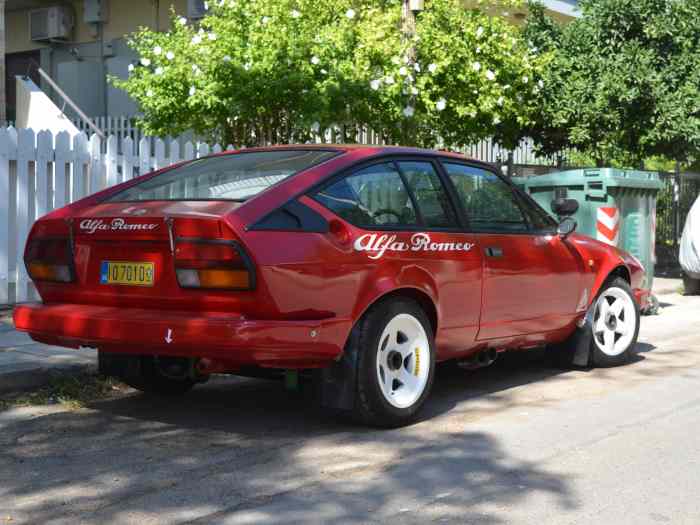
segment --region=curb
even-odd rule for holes
[[[97,364],[70,364],[70,365],[43,367],[34,367],[0,374],[0,394],[4,394],[12,392],[20,392],[38,388],[48,385],[54,379],[61,377],[80,375],[86,373],[97,372]]]

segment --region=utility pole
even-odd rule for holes
[[[403,0],[402,11],[402,34],[405,42],[410,42],[415,37],[416,29],[416,13],[422,9],[422,5],[418,6],[417,4],[422,4],[422,1],[410,0]],[[416,55],[415,45],[411,45],[408,49],[408,55],[411,62],[415,61]]]
[[[424,0],[403,0],[402,5],[402,39],[404,44],[408,44],[406,47],[408,62],[411,68],[416,61],[417,55],[414,40],[416,33],[416,14],[424,9]],[[412,120],[404,120],[402,127],[404,145],[408,145],[409,136],[414,135],[412,132],[415,125]],[[415,94],[410,95],[410,105],[413,106],[415,101]]]

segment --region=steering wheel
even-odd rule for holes
[[[394,210],[390,209],[380,209],[378,210],[372,214],[372,216],[375,220],[379,217],[383,215],[392,215],[396,217],[397,221],[395,222],[400,223],[403,221],[403,217],[401,214]]]

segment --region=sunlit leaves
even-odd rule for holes
[[[488,16],[477,9],[466,9],[460,0],[430,0],[418,19],[414,39],[401,33],[401,4],[400,0],[239,0],[211,3],[208,15],[198,24],[183,23],[183,19],[173,15],[171,31],[162,34],[144,28],[130,40],[140,56],[140,63],[131,69],[128,79],[115,82],[139,102],[146,131],[160,135],[178,133],[188,129],[234,144],[309,140],[312,128],[322,129],[344,124],[369,126],[382,133],[389,142],[431,146],[440,143],[446,146],[467,144],[491,135],[512,146],[533,117],[537,85],[547,61],[522,38],[518,29],[502,18]],[[499,2],[507,7],[519,2]]]

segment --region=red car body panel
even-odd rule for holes
[[[89,346],[112,352],[207,357],[228,363],[232,369],[245,365],[285,368],[324,367],[340,356],[354,324],[372,305],[388,294],[407,294],[424,304],[435,325],[438,360],[463,357],[485,348],[524,348],[562,341],[572,334],[611,272],[626,275],[641,302],[642,265],[628,254],[584,236],[486,234],[454,231],[366,231],[344,221],[304,193],[331,176],[367,160],[391,154],[467,160],[454,154],[401,148],[335,147],[342,154],[279,183],[243,203],[220,201],[186,201],[104,202],[108,197],[159,172],[111,188],[47,215],[35,223],[29,240],[68,235],[72,229],[76,278],[74,283],[35,282],[43,303],[17,306],[14,316],[16,327],[41,342],[72,347]],[[249,291],[223,291],[180,288],[176,278],[167,219],[178,236],[235,241],[243,246],[255,267],[256,288]],[[329,233],[256,231],[251,226],[294,198],[323,217],[331,225]],[[155,263],[154,287],[104,285],[99,282],[100,261],[122,259]],[[100,229],[115,219],[124,221],[131,230]],[[486,257],[487,249],[501,250],[501,258]],[[419,249],[432,243],[437,250]]]

